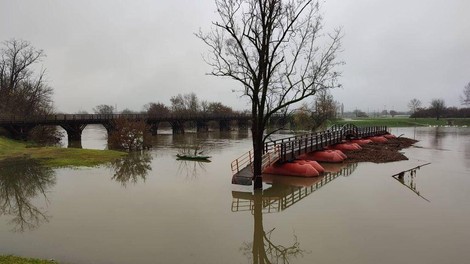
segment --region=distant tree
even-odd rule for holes
[[[170,98],[171,106],[171,111],[174,113],[180,113],[185,111],[186,109],[186,107],[184,101],[183,95],[179,94],[176,96],[174,96]]]
[[[122,109],[121,114],[135,114],[138,112],[129,109],[127,108],[123,110]]]
[[[201,32],[197,35],[209,48],[210,56],[205,60],[212,68],[212,75],[231,78],[240,83],[242,95],[249,97],[251,103],[252,137],[254,159],[253,163],[254,183],[254,189],[262,189],[262,159],[264,143],[270,134],[264,134],[265,129],[272,115],[281,112],[290,106],[314,95],[319,91],[338,87],[337,79],[340,74],[334,69],[342,63],[337,60],[337,54],[340,50],[341,33],[338,29],[332,34],[322,34],[322,18],[318,1],[312,0],[283,1],[279,0],[267,1],[239,0],[215,0],[219,20],[214,22],[212,31],[206,34]],[[329,38],[327,41],[322,36]]]
[[[233,109],[227,106],[226,106],[219,102],[212,102],[210,103],[209,103],[207,108],[207,112],[213,114],[229,114],[233,113]]]
[[[360,110],[357,109],[353,111],[353,114],[357,117],[368,117],[368,115],[364,112]]]
[[[165,116],[170,114],[170,110],[167,106],[162,103],[159,102],[155,103],[152,102],[147,104],[144,107],[145,112],[149,115],[158,116]]]
[[[433,99],[430,104],[430,109],[436,118],[436,120],[439,120],[446,107],[445,108],[445,103],[443,99]]]
[[[202,100],[204,101],[201,101],[200,105],[200,109],[202,113],[207,113],[209,108],[209,102],[206,100]]]
[[[334,100],[332,95],[327,91],[319,91],[315,96],[315,101],[314,99],[311,115],[313,122],[312,129],[320,128],[328,119],[335,119],[338,106]]]
[[[184,100],[187,111],[188,111],[191,113],[197,113],[200,109],[199,100],[196,95],[195,93],[184,94]]]
[[[293,112],[292,117],[294,128],[294,129],[299,130],[308,130],[312,129],[314,120],[313,119],[313,115],[311,110],[306,103],[303,103],[300,108],[297,109]]]
[[[94,114],[113,114],[115,109],[114,108],[112,105],[108,105],[102,104],[103,105],[99,105],[94,108],[93,107],[93,111],[96,113]]]
[[[422,104],[420,100],[415,98],[413,98],[413,100],[412,98],[408,104],[408,106],[411,112],[411,114],[415,114],[417,110],[421,107]]]
[[[399,113],[396,112],[398,111],[392,110],[390,110],[389,113],[392,117],[392,118]]]
[[[470,81],[464,88],[463,92],[463,96],[461,96],[461,101],[463,105],[470,105]]]
[[[172,112],[177,113],[193,113],[191,114],[197,113],[200,109],[199,99],[197,97],[195,93],[191,93],[187,94],[179,94],[170,98]]]
[[[389,114],[387,110],[382,110],[381,115],[383,116],[387,116]]]
[[[27,41],[13,39],[3,42],[3,46],[0,50],[0,114],[26,115],[43,114],[52,112],[52,101],[51,97],[53,92],[52,88],[45,83],[45,70],[43,69],[37,75],[34,71],[35,64],[41,61],[45,56],[44,52],[35,48]]]

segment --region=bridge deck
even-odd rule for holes
[[[251,167],[251,163],[250,165],[245,167],[238,172],[233,175],[232,180],[232,184],[243,185],[250,185],[252,184],[253,174]]]

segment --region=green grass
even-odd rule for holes
[[[8,255],[9,256],[4,256],[0,255],[0,264],[6,263],[11,264],[47,264],[58,263],[54,261],[42,260],[38,259],[26,258],[19,257]]]
[[[360,118],[349,120],[342,120],[334,121],[330,124],[346,124],[351,123],[360,126],[377,126],[400,127],[428,126],[445,126],[449,124],[448,121],[452,121],[452,125],[459,126],[470,126],[470,118],[441,118],[439,121],[434,118],[417,118],[417,119],[405,117],[396,117],[392,118],[390,117],[388,118]]]
[[[109,162],[126,155],[126,153],[117,151],[107,150],[73,149],[75,148],[44,147],[32,146],[25,142],[16,141],[2,137],[0,137],[0,159],[27,157],[40,160],[42,164],[51,167],[58,167],[81,166],[90,167]]]

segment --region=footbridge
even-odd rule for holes
[[[352,124],[346,124],[344,125],[335,125],[326,131],[316,132],[293,136],[269,141],[264,144],[262,164],[262,170],[275,163],[282,163],[294,160],[301,155],[315,151],[322,150],[328,146],[340,143],[344,140],[352,138],[362,138],[387,134],[387,126],[358,127]],[[232,183],[243,185],[251,185],[253,178],[253,151],[249,151],[231,163],[232,176]]]
[[[174,134],[180,134],[184,133],[185,125],[186,122],[195,122],[198,131],[208,131],[208,122],[213,121],[218,122],[220,130],[230,130],[231,121],[236,121],[239,128],[248,128],[248,124],[251,119],[251,115],[241,114],[202,114],[160,114],[156,115],[140,114],[66,114],[31,116],[0,116],[0,127],[8,131],[14,139],[25,139],[30,131],[35,127],[41,125],[61,126],[67,133],[69,142],[81,142],[81,135],[84,128],[90,124],[100,124],[104,126],[109,134],[115,129],[115,122],[119,119],[124,119],[132,121],[143,121],[147,123],[152,134],[157,134],[159,124],[165,122],[170,124]]]

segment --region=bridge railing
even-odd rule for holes
[[[250,166],[251,172],[253,172],[253,163],[254,155],[253,150],[249,151],[233,161],[231,164],[232,175],[234,175],[240,172],[240,171],[248,166]],[[263,154],[262,159],[262,170],[278,161],[280,157],[280,154],[279,147],[275,147],[270,151]]]
[[[280,158],[282,161],[293,160],[299,155],[322,149],[327,146],[337,144],[341,142],[345,139],[350,136],[358,138],[373,136],[387,133],[387,126],[359,127],[352,124],[345,124],[347,125],[334,126],[329,130],[321,132],[314,132],[270,141],[265,143],[264,152],[266,153],[275,148],[279,148]]]
[[[331,131],[329,130],[322,132],[315,132],[271,141],[266,143],[264,151],[267,152],[274,148],[279,148],[280,155],[280,159],[284,161],[289,160],[293,160],[296,156],[313,151],[320,150],[329,145],[337,144],[343,139],[343,135],[344,131],[340,130]]]

